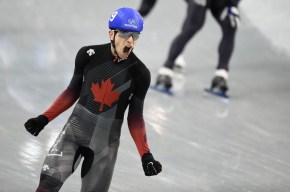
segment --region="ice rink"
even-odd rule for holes
[[[235,50],[231,60],[230,69],[229,89],[230,101],[222,100],[204,93],[203,89],[209,86],[215,70],[217,59],[217,47],[220,40],[221,32],[209,11],[204,27],[188,44],[184,52],[184,56],[187,63],[185,75],[186,81],[183,92],[173,97],[149,90],[146,98],[144,116],[146,123],[149,145],[153,154],[163,165],[163,170],[157,177],[145,177],[140,158],[125,121],[123,125],[118,156],[111,185],[109,192],[290,192],[290,38],[289,11],[290,1],[282,0],[276,5],[274,0],[243,0],[240,5],[241,17],[241,26],[237,34]],[[0,132],[0,192],[32,192],[37,187],[44,158],[70,114],[71,108],[53,121],[36,137],[30,135],[24,128],[25,121],[42,113],[67,86],[73,73],[75,55],[82,46],[109,42],[107,23],[112,12],[121,6],[139,7],[140,0],[110,0],[102,1],[52,0],[48,1],[38,0],[0,0]],[[145,28],[134,51],[150,70],[153,84],[159,68],[165,60],[172,40],[180,30],[185,16],[186,5],[183,0],[159,0],[151,13],[145,20]],[[66,182],[61,190],[63,192],[79,192],[81,182],[80,167]]]

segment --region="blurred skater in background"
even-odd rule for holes
[[[240,24],[240,19],[238,7],[239,0],[187,0],[188,5],[187,10],[187,15],[183,24],[181,31],[173,41],[170,48],[168,56],[163,66],[159,69],[156,83],[156,87],[159,89],[170,90],[173,85],[173,76],[177,73],[181,73],[185,66],[185,62],[181,55],[186,45],[189,41],[202,27],[205,21],[206,16],[206,12],[209,8],[213,16],[220,26],[222,30],[222,37],[218,49],[219,56],[215,73],[210,86],[211,90],[219,94],[225,94],[229,88],[227,83],[229,76],[229,62],[233,52],[236,31]]]

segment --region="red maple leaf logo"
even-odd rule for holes
[[[118,100],[121,93],[120,93],[116,91],[112,91],[113,88],[115,84],[113,84],[111,83],[111,79],[107,79],[106,81],[102,80],[101,87],[100,87],[98,83],[92,83],[91,89],[93,93],[94,97],[94,101],[99,102],[100,102],[100,107],[99,111],[103,111],[104,104],[111,107],[114,102]]]

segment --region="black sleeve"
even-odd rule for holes
[[[50,107],[43,113],[49,120],[50,121],[52,120],[72,106],[77,100],[79,97],[81,90],[82,83],[83,77],[83,69],[84,65],[88,62],[88,56],[86,56],[86,48],[84,47],[82,48],[81,48],[77,54],[75,61],[75,66],[74,73],[69,85],[68,86],[56,99]]]
[[[143,110],[144,100],[148,89],[150,84],[150,80],[151,78],[149,70],[142,64],[140,63],[141,67],[140,70],[135,71],[137,75],[135,80],[136,80],[135,90],[134,95],[130,103],[129,107],[128,118],[127,118],[129,130],[132,137],[136,145],[138,150],[141,157],[146,153],[150,152],[150,151],[147,140],[145,124],[143,116]]]
[[[89,61],[90,59],[90,55],[89,57],[88,51],[90,50],[89,47],[85,47],[87,46],[83,47],[78,51],[78,52],[75,59],[75,67],[74,74],[77,75],[83,75],[83,70],[85,66]]]
[[[139,98],[139,99],[144,100],[147,92],[150,85],[151,79],[151,75],[149,70],[144,66],[144,67],[140,73],[141,74],[136,77],[136,82],[135,93],[134,95]]]
[[[139,114],[137,115],[143,116],[143,108],[145,97],[147,93],[148,89],[150,85],[151,77],[150,72],[144,65],[144,67],[140,73],[136,72],[138,74],[136,77],[135,91],[133,95],[132,99],[130,103],[129,110],[129,114],[130,114],[134,113],[135,115]]]

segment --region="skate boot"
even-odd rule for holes
[[[184,68],[186,67],[186,63],[184,58],[183,55],[179,55],[176,59],[175,62],[174,69],[173,67],[174,72],[181,74],[184,72]]]
[[[228,98],[227,92],[228,90],[227,82],[228,76],[228,72],[224,69],[218,69],[215,73],[214,79],[213,77],[211,84],[211,88],[207,91],[213,94],[227,98]]]
[[[174,74],[173,70],[170,69],[165,67],[161,67],[163,68],[160,68],[158,73],[159,73],[157,77],[155,88],[156,90],[170,94],[171,93],[170,90],[172,86],[172,78]]]

